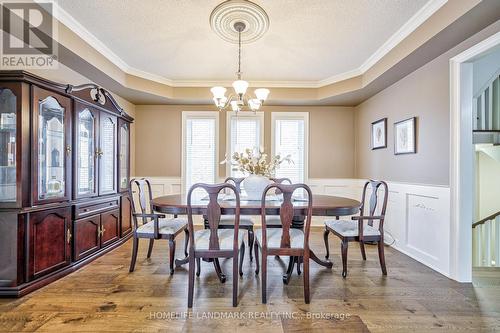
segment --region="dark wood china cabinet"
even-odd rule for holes
[[[93,84],[88,84],[77,86],[55,83],[23,71],[0,71],[0,296],[21,296],[53,281],[71,272],[127,240],[131,230],[131,200],[128,194],[128,184],[130,172],[130,125],[133,119],[122,110],[108,91]]]

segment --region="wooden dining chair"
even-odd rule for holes
[[[298,184],[288,185],[275,183],[267,186],[263,194],[261,202],[261,215],[262,229],[256,230],[255,235],[255,243],[254,248],[256,263],[256,275],[260,272],[258,249],[261,248],[262,254],[262,274],[261,278],[262,296],[262,303],[267,303],[267,257],[278,255],[290,256],[292,261],[293,258],[303,257],[303,263],[304,297],[306,305],[310,303],[309,277],[309,260],[310,256],[309,241],[309,237],[312,214],[312,194],[310,188],[304,184]],[[281,228],[267,228],[266,213],[266,196],[268,191],[274,188],[279,189],[283,196],[283,201],[280,207],[280,212]],[[307,192],[308,198],[307,213],[304,230],[291,227],[294,214],[294,209],[292,199],[292,195],[298,189],[303,189]]]
[[[240,217],[240,196],[238,191],[234,185],[226,183],[214,185],[199,183],[192,186],[189,191],[187,198],[188,228],[190,237],[189,248],[189,270],[188,293],[188,308],[192,308],[194,288],[195,262],[202,258],[209,258],[213,259],[217,269],[219,258],[233,258],[233,307],[237,306],[238,286],[238,255],[240,260],[239,267],[239,275],[243,276],[242,266],[244,258],[245,247],[244,238],[244,232],[239,229]],[[204,190],[208,193],[209,199],[206,216],[207,216],[209,229],[199,230],[195,232],[193,222],[192,195],[194,190],[199,188]],[[220,229],[221,213],[221,208],[218,202],[218,194],[225,189],[230,189],[235,195],[235,204],[234,227],[231,229]]]
[[[134,187],[137,189],[139,207],[136,207],[135,200],[132,199],[133,243],[131,263],[129,271],[133,273],[135,266],[137,257],[139,242],[140,238],[149,239],[149,246],[146,258],[150,258],[153,250],[154,240],[161,239],[167,239],[169,242],[169,260],[170,274],[174,274],[174,264],[176,243],[175,237],[183,231],[185,232],[185,243],[184,252],[187,257],[188,234],[187,219],[171,218],[167,219],[165,215],[154,212],[151,204],[152,192],[150,181],[146,178],[134,179],[130,180],[129,188],[130,196],[133,199]]]
[[[240,222],[239,229],[247,230],[248,236],[249,255],[250,261],[253,261],[253,254],[254,232],[254,222],[250,216],[240,216]],[[219,229],[233,229],[234,225],[235,215],[222,215],[220,219]],[[231,177],[227,177],[224,182],[227,183],[233,183],[235,187],[239,194],[241,194],[241,184],[245,178],[244,177],[240,178]],[[208,221],[205,215],[204,217],[205,223],[205,228],[208,228]]]
[[[341,251],[343,268],[342,275],[345,279],[347,275],[347,262],[348,244],[351,240],[359,242],[363,260],[366,260],[366,256],[364,242],[376,242],[378,246],[378,252],[380,264],[383,275],[387,275],[384,251],[384,232],[383,227],[387,205],[388,193],[388,187],[385,181],[368,180],[365,184],[363,189],[359,216],[353,216],[351,220],[329,220],[325,221],[324,239],[326,250],[326,257],[328,260],[329,254],[328,236],[330,231],[341,239]],[[380,215],[375,215],[378,202],[378,191],[382,188],[384,192]],[[371,188],[371,193],[369,201],[368,215],[365,215],[365,201],[369,185]],[[372,224],[375,220],[379,221],[378,228]]]
[[[275,215],[267,215],[266,218],[266,223],[268,228],[281,228],[281,220],[279,216]],[[287,183],[292,185],[292,181],[288,178],[272,178],[271,176],[270,180],[275,183],[280,184]],[[276,194],[280,194],[280,190],[276,188],[275,193]]]

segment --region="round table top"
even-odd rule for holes
[[[320,216],[338,216],[353,215],[358,213],[361,204],[359,201],[344,197],[325,195],[313,195],[312,199],[313,203],[313,215]],[[158,212],[169,214],[187,214],[187,199],[185,194],[175,194],[154,198],[152,201],[153,209]],[[261,211],[261,205],[260,201],[249,201],[244,199],[240,201],[240,213],[243,215],[260,215]],[[197,198],[193,197],[192,200],[193,214],[203,214],[209,201],[201,197]],[[235,200],[219,200],[222,214],[234,214]],[[279,200],[266,201],[266,214],[270,214],[279,215],[279,209],[282,202]],[[305,215],[305,210],[308,205],[308,201],[300,201],[294,200],[293,203],[296,215]]]

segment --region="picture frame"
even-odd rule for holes
[[[387,148],[387,118],[383,118],[371,123],[371,149],[373,150]]]
[[[416,141],[417,138],[416,133],[416,129],[417,117],[411,117],[394,123],[394,154],[397,155],[410,154],[414,154],[417,152]]]

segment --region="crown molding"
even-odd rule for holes
[[[443,6],[449,1],[447,0],[430,0],[395,33],[371,56],[358,68],[361,72],[362,75],[367,71],[414,31]]]
[[[349,71],[332,76],[322,80],[314,81],[251,81],[251,87],[263,86],[271,88],[319,88],[355,77],[362,75],[372,67],[444,5],[449,1],[447,0],[430,0],[378,49],[359,67]],[[220,80],[172,80],[159,75],[137,69],[129,65],[115,53],[60,6],[54,2],[54,17],[71,30],[83,40],[124,72],[127,74],[139,77],[148,80],[173,87],[210,87],[216,85],[231,86],[232,81]],[[35,2],[41,2],[45,0],[35,0]]]

